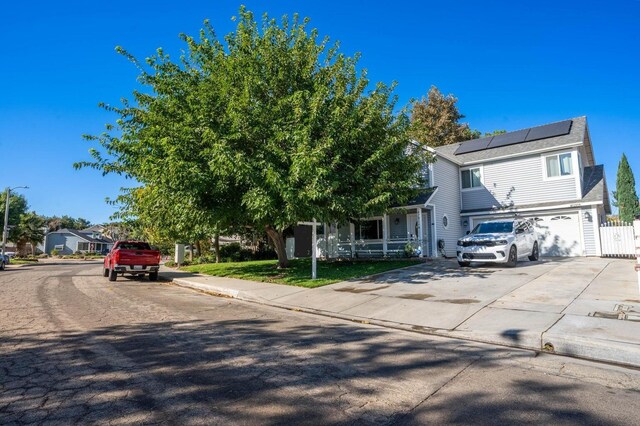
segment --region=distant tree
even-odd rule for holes
[[[85,229],[91,226],[91,222],[83,218],[77,218],[77,219],[67,215],[63,215],[62,217],[55,216],[51,217],[46,217],[47,226],[50,233],[61,229],[79,229],[77,230]]]
[[[15,239],[19,255],[27,255],[25,248],[27,243],[31,243],[32,255],[35,255],[35,250],[37,245],[43,242],[45,233],[46,223],[45,218],[33,212],[32,212],[21,215],[20,222],[16,228]]]
[[[105,173],[119,173],[136,180],[142,186],[127,191],[120,199],[126,211],[141,218],[144,224],[196,241],[201,232],[247,226],[267,232],[277,253],[280,267],[288,267],[283,231],[301,221],[344,222],[382,212],[394,204],[408,201],[423,183],[421,172],[426,155],[422,150],[412,150],[407,131],[409,120],[404,112],[396,113],[393,88],[380,83],[370,92],[371,83],[357,67],[358,57],[350,58],[340,53],[337,45],[330,46],[328,39],[319,40],[317,30],[307,28],[308,20],[282,18],[280,23],[264,15],[261,25],[255,21],[253,14],[242,7],[237,18],[237,29],[220,41],[207,21],[198,39],[182,35],[188,46],[180,61],[174,62],[161,50],[143,64],[119,48],[143,73],[138,79],[146,88],[134,93],[135,101],[120,108],[104,106],[118,115],[117,125],[107,125],[107,134],[85,137],[100,144],[102,151],[92,148],[93,162],[76,163],[76,167],[93,167]]]
[[[436,86],[432,86],[429,91],[426,98],[414,102],[412,106],[410,134],[413,139],[426,146],[433,147],[447,145],[471,139],[473,137],[468,125],[459,122],[465,117],[459,111],[456,105],[458,99],[450,94],[446,96],[442,94]]]
[[[484,136],[482,137],[487,137],[494,136],[507,133],[507,131],[505,130],[495,130],[491,132],[485,132]]]
[[[19,226],[21,216],[27,212],[28,208],[28,204],[26,199],[23,195],[15,193],[11,193],[9,203],[9,218],[8,222],[10,229],[9,228],[8,240],[15,242],[18,236],[18,224]],[[0,194],[0,242],[2,238],[2,232],[4,228],[4,219],[6,203],[6,191],[2,191]]]
[[[632,170],[624,153],[623,154],[617,172],[616,187],[616,191],[613,192],[614,206],[618,207],[620,220],[624,222],[632,222],[636,215],[640,214],[640,207],[635,185],[635,179]]]

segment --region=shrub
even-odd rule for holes
[[[54,249],[51,251],[51,255],[54,256],[58,256],[59,252],[58,250]]]

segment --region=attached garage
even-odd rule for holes
[[[539,235],[540,245],[540,252],[542,256],[581,256],[584,254],[582,233],[580,221],[580,214],[576,211],[566,211],[559,213],[522,213],[522,216],[536,221],[536,229]],[[475,217],[471,219],[473,226],[483,221],[505,218],[512,218],[513,215],[497,215],[491,216]]]
[[[579,256],[583,255],[583,248],[581,226],[579,221],[580,217],[577,212],[541,215],[532,216],[536,222],[536,226],[540,240],[540,251],[543,256]]]

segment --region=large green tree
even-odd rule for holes
[[[614,206],[618,207],[620,219],[624,222],[632,222],[636,216],[640,214],[640,209],[638,197],[636,190],[634,176],[625,154],[623,153],[618,167],[616,183],[616,191],[613,192]]]
[[[17,241],[18,231],[18,226],[20,222],[21,216],[27,212],[28,206],[26,198],[21,194],[11,193],[9,203],[9,216],[8,220],[9,228],[8,240],[13,241]],[[6,191],[2,191],[0,194],[0,240],[2,237],[2,231],[4,228],[4,219],[6,203]]]
[[[319,39],[317,29],[308,30],[308,19],[282,17],[280,22],[264,16],[260,25],[252,13],[241,7],[236,30],[220,40],[207,22],[199,37],[181,36],[187,45],[186,53],[175,63],[161,49],[143,64],[122,49],[117,49],[141,69],[139,80],[145,87],[133,94],[135,102],[125,101],[122,107],[104,106],[119,116],[115,126],[108,125],[106,134],[86,137],[99,143],[102,149],[92,149],[93,161],[78,163],[77,167],[89,166],[107,173],[121,173],[136,180],[141,188],[129,189],[120,200],[128,211],[174,229],[209,228],[225,229],[235,226],[248,226],[266,231],[276,250],[281,268],[288,265],[282,231],[297,222],[312,220],[343,222],[383,211],[394,203],[408,200],[422,183],[420,170],[426,157],[424,151],[412,149],[407,134],[409,119],[404,112],[396,113],[392,87],[379,83],[373,87],[363,71],[357,71],[357,60],[340,53],[337,44],[330,45],[327,38]]]
[[[471,139],[480,136],[472,132],[468,125],[459,121],[465,117],[459,111],[456,104],[458,99],[450,94],[445,96],[436,86],[432,86],[428,92],[427,96],[417,101],[413,102],[411,114],[411,126],[410,133],[412,138],[424,145],[431,147],[436,147],[455,143]]]
[[[32,252],[30,254],[35,255],[36,246],[44,240],[46,226],[46,222],[45,218],[33,212],[22,214],[19,223],[15,230],[15,233],[13,241],[15,241],[20,255],[26,255],[26,244],[30,243]]]

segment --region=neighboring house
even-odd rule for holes
[[[77,252],[88,253],[104,253],[110,250],[114,243],[111,239],[102,235],[95,229],[90,228],[83,230],[65,229],[67,228],[47,233],[45,237],[44,245],[42,248],[45,253],[51,254],[54,249],[60,254],[73,254]]]
[[[357,224],[325,225],[318,228],[318,255],[330,257],[391,255],[402,252],[406,245],[419,248],[422,255],[455,257],[456,241],[480,221],[518,216],[534,219],[541,239],[541,254],[549,256],[600,256],[599,226],[611,211],[603,166],[596,163],[585,116],[573,119],[475,140],[429,149],[435,155],[435,162],[429,165],[430,188],[415,200],[379,216],[361,220]],[[310,227],[295,227],[295,238],[287,238],[288,252],[300,258],[310,254]]]

